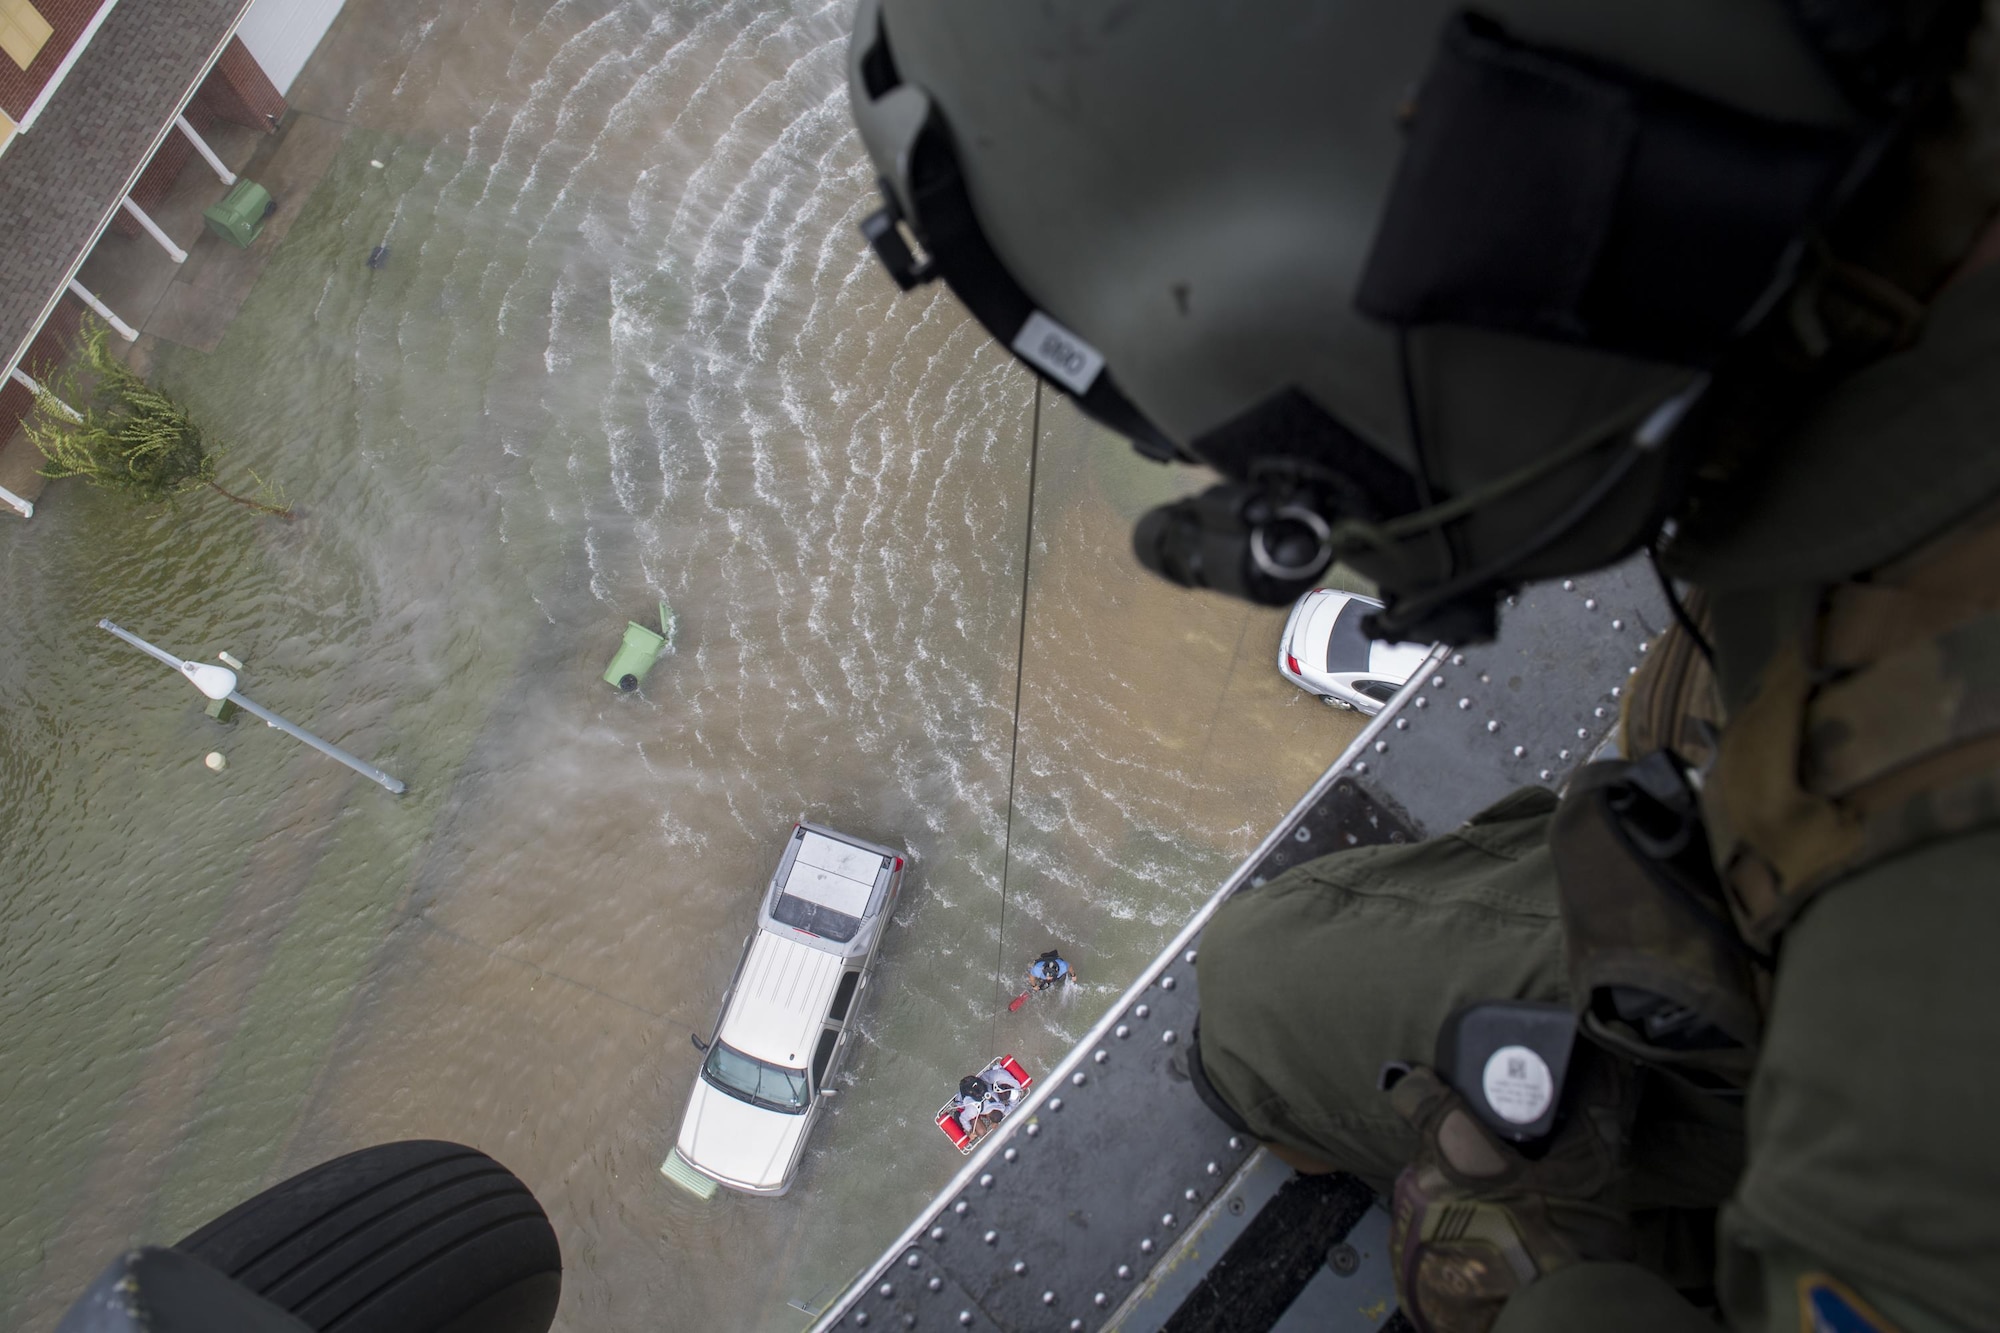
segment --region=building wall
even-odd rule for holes
[[[22,359],[21,370],[45,384],[48,375],[66,359],[80,330],[84,307],[72,296],[65,296],[56,306]],[[0,443],[8,441],[32,406],[32,395],[9,375],[0,386]]]
[[[274,133],[287,108],[286,100],[239,36],[233,37],[196,96],[192,105],[206,105],[218,119]]]
[[[33,0],[34,6],[54,31],[29,68],[24,72],[10,59],[0,55],[0,107],[17,122],[32,104],[43,86],[59,66],[78,37],[105,0]],[[140,4],[144,0],[129,0]]]
[[[240,39],[232,38],[215,66],[188,105],[185,116],[204,135],[219,121],[275,132],[288,106]],[[184,168],[197,155],[186,135],[177,131],[169,134],[130,194],[141,209],[150,209],[168,194]],[[115,217],[111,228],[123,235],[139,235],[141,227],[129,214],[121,210]],[[206,163],[197,168],[207,172]]]
[[[342,10],[346,0],[255,0],[242,20],[240,31],[252,54],[258,59],[281,92],[287,92]]]

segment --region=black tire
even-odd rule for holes
[[[324,1333],[544,1333],[553,1319],[561,1287],[561,1256],[553,1228],[528,1187],[494,1159],[470,1147],[439,1141],[406,1141],[367,1148],[320,1165],[263,1192],[192,1233],[173,1247],[207,1263]]]

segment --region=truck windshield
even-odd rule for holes
[[[850,943],[862,925],[860,918],[836,910],[832,908],[789,893],[780,893],[770,913],[775,920],[818,937],[838,943]]]
[[[763,1062],[716,1040],[703,1064],[702,1075],[707,1081],[732,1096],[758,1106],[788,1114],[802,1114],[808,1105],[806,1071],[783,1068]]]

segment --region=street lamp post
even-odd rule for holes
[[[406,784],[368,763],[325,741],[236,692],[236,673],[226,667],[177,658],[106,619],[100,619],[98,626],[150,655],[186,677],[203,695],[212,700],[227,700],[266,723],[307,744],[398,795],[406,792]]]

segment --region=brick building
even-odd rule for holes
[[[87,306],[129,340],[138,333],[77,281],[78,272],[108,229],[157,240],[162,263],[182,263],[188,256],[148,214],[198,155],[218,177],[217,198],[235,177],[202,137],[224,122],[275,133],[286,110],[284,93],[342,6],[339,0],[0,0],[0,449],[19,449],[18,426],[31,403],[35,379],[65,358]],[[32,501],[0,486],[0,513],[33,514]]]

